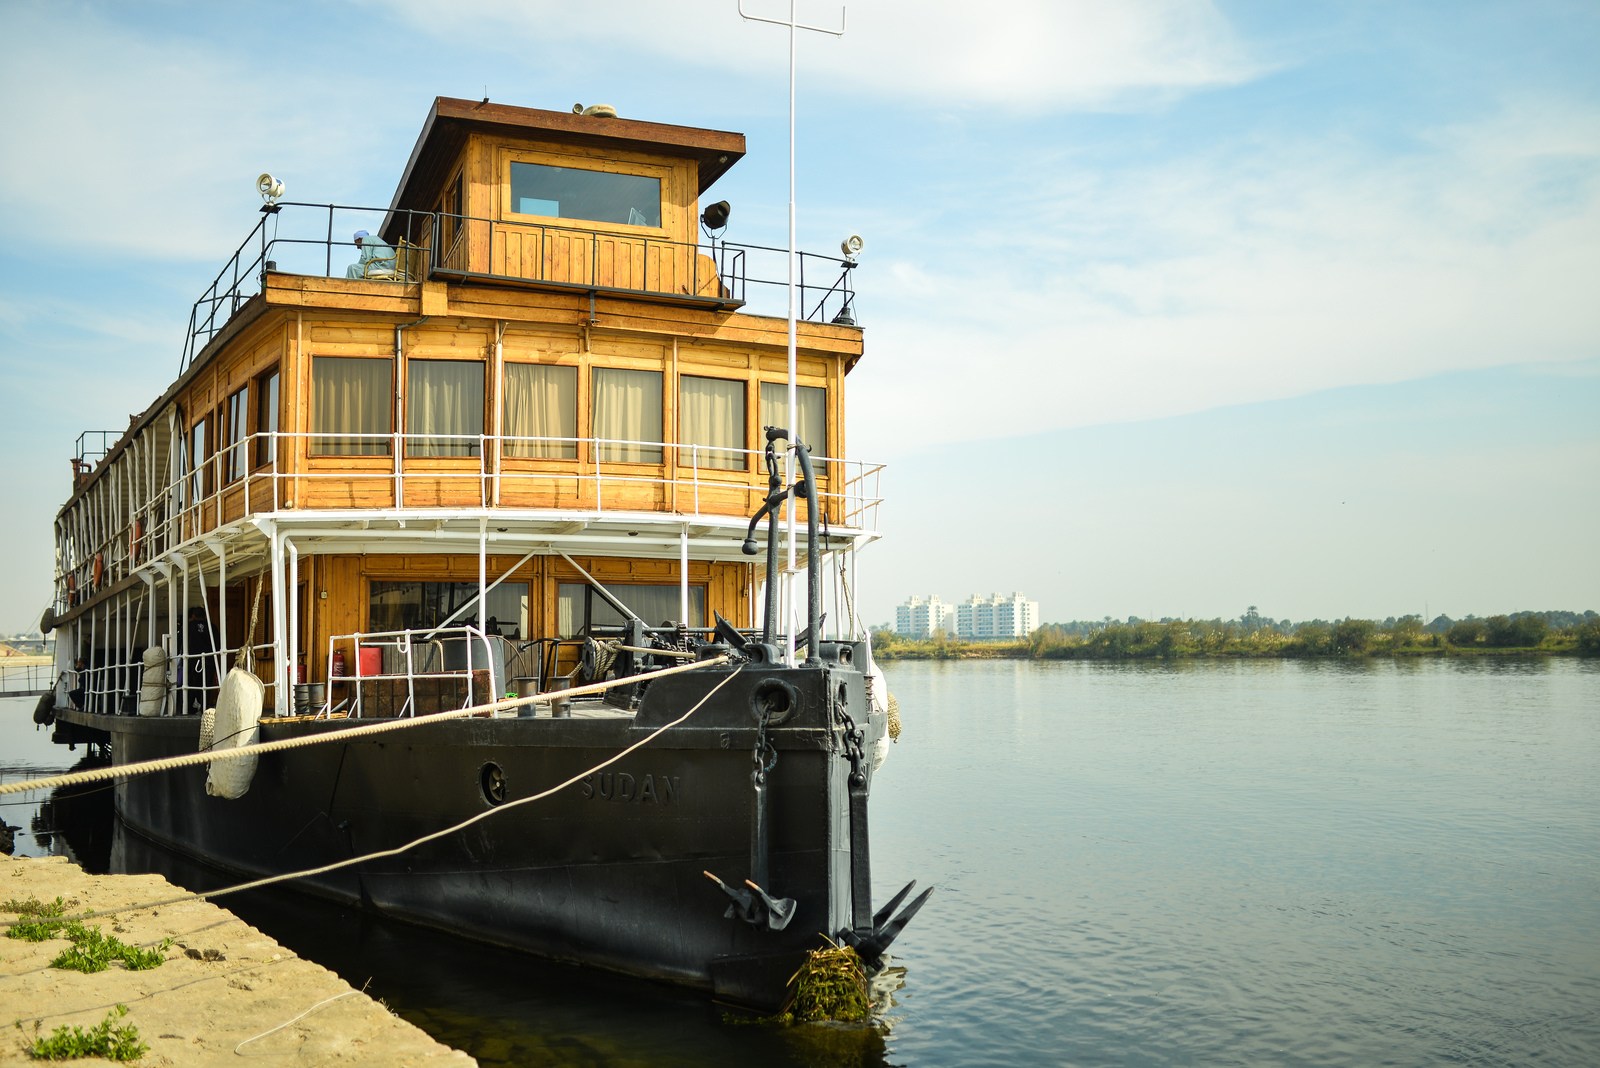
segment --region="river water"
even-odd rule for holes
[[[894,948],[904,980],[879,1030],[730,1028],[702,998],[472,947],[291,897],[222,901],[300,952],[320,960],[483,1064],[1104,1065],[1600,1065],[1600,664],[1588,660],[1494,660],[1331,662],[1191,662],[1173,666],[1003,662],[897,663],[887,666],[906,726],[873,788],[874,875],[880,899],[912,877],[938,890]],[[0,706],[0,777],[12,778],[68,763],[27,722],[32,700]],[[26,834],[34,810],[11,805],[0,816],[23,826],[21,852],[43,852],[48,844]]]

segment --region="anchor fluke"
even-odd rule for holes
[[[934,888],[929,887],[916,897],[893,920],[886,920],[897,905],[908,895],[915,885],[915,880],[909,883],[873,916],[873,928],[869,933],[847,932],[842,934],[841,939],[853,947],[870,966],[878,966],[889,947],[931,896]]]
[[[796,900],[788,898],[774,898],[751,880],[746,880],[746,885],[765,904],[767,911],[767,923],[772,930],[783,930],[792,919],[797,909]]]
[[[745,880],[745,887],[730,886],[709,871],[703,871],[704,875],[726,894],[731,902],[724,914],[726,918],[736,918],[752,925],[766,925],[770,930],[780,931],[786,928],[797,911],[797,902],[793,899],[772,896],[751,880]]]

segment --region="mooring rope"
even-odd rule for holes
[[[344,859],[314,868],[268,876],[241,884],[202,892],[185,893],[168,898],[75,915],[72,920],[85,920],[167,906],[194,900],[204,900],[296,879],[323,874],[372,860],[397,856],[426,843],[448,836],[491,817],[546,798],[602,770],[650,743],[667,731],[680,725],[696,712],[744,668],[741,664],[714,686],[683,714],[589,769],[576,774],[559,784],[538,793],[493,807],[451,826],[429,833],[400,846]],[[9,928],[26,921],[19,918],[15,921],[0,921],[0,928]],[[726,656],[703,662],[708,665],[725,661]],[[685,669],[679,667],[665,670],[674,674]]]
[[[505,699],[425,716],[381,721],[316,734],[256,743],[222,751],[208,751],[68,773],[46,778],[0,784],[0,795],[47,789],[169,770],[329,742],[341,742],[380,733],[515,708],[525,705],[601,693],[611,688],[727,663],[727,655],[689,664],[681,664],[621,679],[512,699]]]

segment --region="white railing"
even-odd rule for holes
[[[449,507],[514,508],[504,500],[560,496],[566,508],[606,511],[654,511],[691,518],[748,515],[758,508],[767,490],[761,451],[622,439],[422,434],[291,434],[274,432],[252,435],[213,454],[199,472],[190,471],[159,486],[99,543],[66,557],[57,580],[57,611],[63,611],[97,589],[132,575],[139,566],[228,522],[252,514],[306,507],[303,490],[325,485],[386,482],[379,507],[430,507],[407,503],[416,484],[451,488]],[[835,529],[875,530],[883,464],[814,456],[822,511]],[[650,489],[667,504],[640,506],[629,490]],[[238,454],[251,459],[270,445],[270,462],[260,466],[237,463]],[[293,458],[303,444],[307,458],[297,466]],[[316,452],[333,440],[341,452]],[[369,469],[352,468],[351,462],[373,464]],[[641,463],[613,458],[639,455]]]
[[[401,718],[421,714],[418,704],[418,681],[454,679],[465,684],[464,698],[457,707],[465,707],[503,695],[505,665],[504,642],[472,625],[329,636],[326,647],[327,682],[320,703],[313,698],[315,684],[297,684],[295,711],[326,715],[348,706],[354,718],[367,716],[370,687],[382,687],[391,709],[382,714]],[[474,681],[476,672],[486,672],[487,695],[475,693]],[[405,695],[398,708],[391,707],[401,692]],[[442,700],[438,689],[428,700]],[[343,674],[335,674],[334,665],[342,666]]]

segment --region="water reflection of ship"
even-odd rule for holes
[[[113,806],[113,786],[108,782],[59,787],[40,803],[31,820],[32,834],[38,846],[48,854],[66,857],[88,872],[101,873],[110,870],[114,821]],[[68,770],[73,773],[105,766],[109,761],[92,746],[90,751]]]

